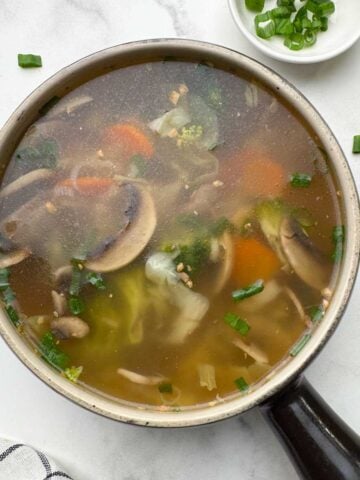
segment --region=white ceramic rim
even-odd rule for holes
[[[350,37],[348,41],[343,43],[336,48],[326,53],[312,56],[301,56],[297,57],[293,55],[276,51],[271,47],[271,43],[266,44],[259,39],[250,32],[244,23],[240,14],[236,2],[238,0],[228,0],[228,5],[235,23],[242,33],[250,42],[253,45],[267,55],[278,60],[295,64],[305,64],[320,63],[335,57],[341,54],[353,46],[360,37],[360,26],[357,36]]]
[[[239,414],[263,402],[286,385],[299,374],[322,348],[334,331],[346,307],[355,279],[359,258],[360,234],[358,227],[360,220],[359,205],[355,185],[348,165],[340,147],[326,123],[310,103],[290,84],[274,72],[256,61],[239,53],[220,46],[191,40],[167,39],[139,41],[113,47],[93,54],[61,70],[37,88],[16,110],[0,132],[0,153],[5,155],[15,147],[16,132],[31,124],[35,114],[59,89],[59,85],[66,85],[74,81],[79,74],[101,68],[105,71],[114,68],[114,64],[124,58],[172,56],[200,61],[206,60],[245,70],[271,88],[293,105],[306,121],[315,131],[331,157],[333,167],[343,193],[345,220],[347,231],[346,246],[340,278],[331,304],[324,318],[315,331],[311,339],[299,354],[274,375],[252,392],[213,406],[204,406],[179,412],[149,410],[120,403],[72,383],[65,379],[41,360],[21,338],[5,316],[4,312],[0,312],[0,333],[7,344],[24,364],[43,381],[59,393],[81,406],[98,414],[123,422],[140,425],[162,427],[182,427],[210,423]]]

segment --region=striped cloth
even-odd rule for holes
[[[49,458],[42,453],[29,446],[3,439],[0,439],[0,480],[59,480],[72,479],[68,474],[63,471]]]

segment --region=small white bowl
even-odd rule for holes
[[[321,62],[334,57],[342,53],[352,46],[360,37],[360,0],[333,0],[336,5],[336,10],[334,14],[329,17],[329,27],[328,31],[319,33],[316,44],[311,47],[303,49],[299,51],[292,51],[283,45],[284,37],[273,37],[268,40],[261,39],[256,34],[254,24],[255,13],[248,10],[245,5],[245,0],[228,0],[229,7],[236,24],[250,42],[264,53],[279,60],[288,62],[301,64]],[[266,0],[264,12],[272,8],[276,7],[276,0]]]

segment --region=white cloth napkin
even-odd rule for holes
[[[73,480],[70,476],[58,467],[53,460],[29,446],[4,439],[0,439],[0,480],[64,480],[68,479]]]

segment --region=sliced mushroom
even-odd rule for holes
[[[129,205],[126,212],[129,222],[116,238],[110,239],[108,243],[103,243],[101,252],[90,255],[85,264],[88,269],[98,272],[107,272],[116,270],[128,264],[138,256],[146,246],[153,234],[156,226],[156,212],[152,196],[147,189],[139,186],[132,186],[132,192],[136,192],[131,203]]]
[[[307,284],[313,288],[321,291],[328,285],[331,269],[329,262],[325,256],[313,243],[305,234],[297,221],[287,216],[282,222],[280,228],[280,235],[281,245],[285,255],[289,263],[297,275]]]
[[[53,274],[54,282],[57,289],[61,292],[67,290],[69,285],[71,281],[72,273],[72,269],[71,265],[67,265],[57,268]]]
[[[61,294],[54,290],[52,290],[51,293],[52,298],[54,307],[54,311],[60,316],[62,316],[66,313],[67,305],[66,298],[64,294]]]
[[[21,248],[16,250],[4,253],[0,253],[0,268],[6,268],[17,264],[21,262],[29,256],[31,252],[27,249],[25,248]]]
[[[256,361],[262,364],[268,364],[269,362],[268,356],[257,346],[253,343],[248,344],[244,342],[241,338],[237,337],[237,338],[233,340],[233,344],[237,347],[244,351],[247,354]]]
[[[117,371],[118,374],[131,381],[134,383],[142,385],[148,385],[153,386],[161,384],[165,379],[165,377],[159,375],[151,376],[147,376],[136,373],[126,369],[120,368],[118,368]]]
[[[214,293],[217,294],[222,291],[222,290],[227,283],[230,277],[233,267],[234,256],[233,247],[233,243],[230,234],[227,232],[225,232],[218,241],[219,251],[219,256],[218,261],[221,262],[217,273],[216,279],[214,283]]]
[[[66,339],[75,338],[80,339],[84,337],[88,334],[90,330],[88,324],[80,318],[73,316],[66,316],[53,319],[50,324],[52,332],[60,339]]]
[[[1,189],[0,194],[0,198],[8,197],[13,194],[19,192],[19,191],[29,187],[39,187],[39,184],[43,182],[47,182],[50,178],[54,176],[54,172],[52,170],[45,168],[41,168],[39,169],[33,170],[19,177],[15,180]],[[34,194],[36,191],[34,188]]]

